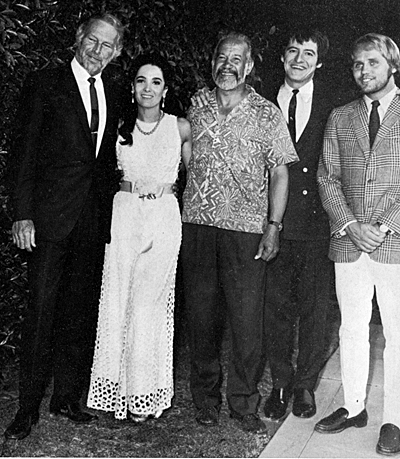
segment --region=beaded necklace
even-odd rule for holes
[[[141,129],[139,125],[136,120],[136,126],[140,132],[144,135],[150,135],[155,132],[164,116],[164,112],[161,111],[160,116],[154,128],[147,132]]]

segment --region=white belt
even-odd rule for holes
[[[132,193],[138,193],[140,198],[155,199],[160,197],[164,194],[173,194],[173,183],[166,183],[156,184],[148,186],[143,186],[139,185],[135,182],[133,183],[129,181],[121,181],[120,186],[120,191]]]

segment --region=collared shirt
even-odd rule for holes
[[[90,82],[89,84],[88,80],[91,76],[78,62],[75,57],[71,63],[71,67],[76,80],[87,115],[89,127],[91,120]],[[95,86],[98,98],[99,112],[99,124],[96,148],[96,156],[97,156],[102,139],[105,127],[107,111],[105,95],[103,82],[101,78],[101,73],[100,73],[92,77],[96,79]]]
[[[211,93],[209,103],[206,107],[190,109],[188,116],[192,128],[193,144],[193,151],[189,165],[188,180],[183,198],[183,222],[219,227],[224,229],[254,233],[262,233],[267,222],[268,212],[268,169],[299,160],[281,112],[276,106],[259,95],[248,85],[249,94],[220,122],[215,88]]]
[[[298,141],[306,126],[309,120],[311,112],[314,86],[313,80],[311,80],[299,89],[297,96],[296,114],[295,118],[296,122],[296,142]],[[285,82],[280,88],[278,93],[277,100],[287,123],[288,123],[288,112],[289,104],[293,94],[293,88]]]
[[[378,107],[378,111],[381,124],[382,121],[390,104],[396,95],[398,88],[399,87],[395,87],[387,94],[379,100],[380,105]],[[366,104],[368,113],[368,120],[372,109],[372,104],[373,100],[364,94],[363,99]],[[340,230],[336,236],[341,237],[346,235],[345,229],[351,224],[357,222],[357,220],[353,220],[346,223]],[[393,232],[386,225],[381,225],[381,231],[385,232],[387,231],[391,233]]]
[[[378,107],[378,111],[381,124],[383,120],[383,119],[390,104],[394,98],[398,89],[397,87],[394,87],[390,92],[380,99],[379,100],[380,105]],[[366,104],[368,112],[368,120],[372,109],[372,104],[373,100],[366,95],[365,94],[363,98]]]

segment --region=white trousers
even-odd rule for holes
[[[340,342],[341,375],[344,392],[344,406],[349,412],[350,417],[354,416],[364,409],[365,405],[367,383],[369,372],[370,347],[369,342],[369,327],[372,311],[372,300],[375,288],[381,317],[386,344],[384,352],[384,394],[383,423],[392,423],[400,427],[400,264],[385,264],[374,262],[365,252],[355,263],[335,263],[336,283],[336,291],[341,313]]]

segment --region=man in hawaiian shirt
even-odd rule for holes
[[[262,374],[265,362],[262,351],[265,268],[263,261],[273,260],[279,249],[279,233],[288,195],[288,164],[298,160],[284,118],[277,107],[256,93],[245,81],[254,65],[251,55],[251,43],[246,36],[239,34],[228,34],[219,41],[212,58],[212,73],[216,88],[211,92],[208,106],[192,108],[189,113],[193,137],[193,153],[189,166],[188,181],[184,195],[182,260],[185,299],[188,309],[191,355],[191,391],[197,411],[196,421],[205,426],[217,425],[222,401],[221,393],[222,373],[219,357],[226,314],[230,325],[232,349],[227,382],[227,399],[231,416],[238,421],[244,430],[261,434],[266,433],[266,427],[257,414],[260,397],[257,386]]]

